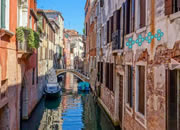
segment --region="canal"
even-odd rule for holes
[[[67,73],[64,75],[63,90],[61,98],[54,100],[47,100],[44,98],[42,99],[36,108],[33,112],[32,115],[29,120],[25,121],[22,122],[22,126],[21,129],[24,130],[114,130],[118,129],[114,127],[112,123],[109,119],[104,111],[97,103],[95,98],[92,93],[85,94],[83,93],[78,93],[77,87],[78,83],[78,79],[73,75],[71,73]]]

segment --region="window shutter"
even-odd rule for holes
[[[123,20],[122,27],[122,43],[121,48],[124,48],[124,42],[125,28],[126,19],[125,16],[125,4],[123,2],[122,9],[122,16],[123,14],[122,18],[123,16],[122,22]],[[121,29],[121,24],[120,27]]]
[[[145,87],[144,89],[145,85],[145,67],[143,66],[139,66],[139,112],[141,112],[144,116],[145,112],[144,109],[145,111]]]
[[[128,31],[127,28],[128,23],[127,25],[128,19],[127,21],[127,16],[128,12],[127,14],[128,6],[127,0],[124,5],[125,6],[124,9],[125,7],[124,12],[125,18],[124,16],[125,20],[125,24],[124,22],[125,28],[125,33],[126,35]]]
[[[113,91],[113,63],[110,63],[110,76],[109,74],[110,78],[109,76],[110,82],[110,84],[109,82],[110,86],[110,90]]]
[[[165,15],[169,15],[172,14],[172,9],[173,11],[172,7],[173,5],[172,0],[165,0]]]
[[[5,25],[5,20],[6,16],[5,18],[6,10],[6,0],[1,0],[1,28],[6,28]]]
[[[106,28],[107,32],[107,37],[106,35],[107,39],[107,43],[109,43],[109,21],[107,21],[107,30]]]
[[[112,15],[111,20],[111,42],[112,40],[112,35],[114,31],[114,20]]]
[[[117,26],[117,30],[120,30],[121,26],[120,28],[121,24],[120,17],[120,9],[116,11],[116,19],[117,23],[116,21]]]
[[[103,83],[103,62],[101,62],[101,83]]]
[[[131,31],[134,32],[135,24],[135,0],[132,0],[132,21],[131,19],[132,23],[131,26]]]
[[[111,21],[112,19],[110,17],[109,22],[109,42],[111,42]]]
[[[132,108],[133,104],[133,68],[134,67],[130,66],[130,74],[131,72],[130,76],[131,80],[129,81],[131,81],[130,86],[130,105]]]
[[[117,12],[116,10],[113,14],[113,18],[114,24],[113,23],[114,33],[117,29]]]
[[[146,19],[146,7],[145,9],[146,5],[146,1],[145,3],[146,0],[141,0],[140,3],[140,26],[141,28],[144,27],[146,22],[145,23]]]
[[[177,7],[176,11],[180,11],[180,0],[177,0]]]

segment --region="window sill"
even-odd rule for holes
[[[133,36],[134,32],[130,33],[125,35],[125,39],[129,38]]]
[[[146,128],[146,119],[145,115],[144,115],[139,112],[135,112],[135,120],[139,123],[145,128]]]
[[[178,18],[180,18],[180,11],[175,13],[174,13],[170,15],[170,21],[172,21]]]
[[[130,107],[128,103],[126,103],[126,111],[132,118],[133,112],[133,111],[131,107]]]
[[[2,36],[7,35],[11,37],[15,35],[14,33],[9,31],[9,30],[1,28],[0,29],[0,37],[4,37]]]
[[[147,26],[143,27],[139,29],[136,30],[137,35],[138,34],[143,32],[146,31],[147,28],[145,27]]]
[[[113,50],[112,53],[117,53],[121,55],[123,53],[123,49],[115,49],[117,50]]]

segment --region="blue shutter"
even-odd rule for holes
[[[5,18],[6,11],[5,13],[6,9],[6,0],[1,0],[1,28],[5,28],[5,20],[6,16]]]

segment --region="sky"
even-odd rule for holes
[[[83,34],[84,22],[85,15],[84,8],[86,0],[37,0],[37,7],[41,9],[49,9],[56,10],[61,12],[63,17],[64,17],[64,27],[67,29],[73,29],[77,31],[81,34]]]

